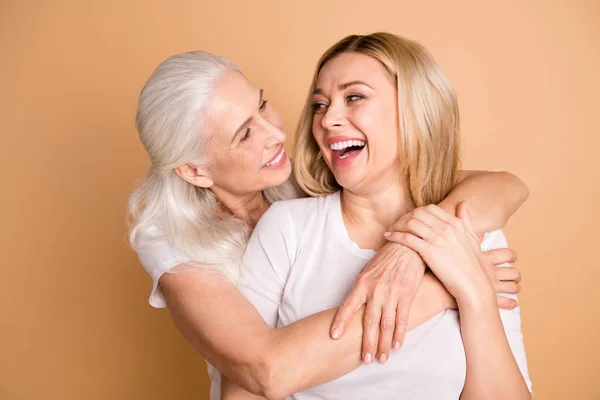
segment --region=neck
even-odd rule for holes
[[[217,211],[218,217],[234,216],[244,221],[253,228],[268,208],[268,204],[261,191],[256,192],[244,195],[235,195],[221,190],[217,188],[213,188],[213,191],[217,197],[220,203],[220,207]]]
[[[341,205],[344,222],[348,225],[364,227],[373,233],[377,232],[382,234],[402,216],[415,208],[407,182],[406,181],[385,185],[365,191],[355,191],[347,189],[343,189],[341,195]]]

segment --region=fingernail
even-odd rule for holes
[[[393,344],[394,351],[395,350],[399,350],[400,346],[400,342],[399,341],[395,341]]]
[[[370,364],[373,360],[373,358],[371,354],[370,353],[366,353],[364,357],[364,360],[366,364]]]
[[[391,236],[391,232],[385,232],[384,235],[384,237],[388,237]]]
[[[332,330],[331,335],[333,339],[338,339],[340,336],[340,331],[338,327],[337,327]]]
[[[385,354],[381,354],[379,360],[381,364],[384,364],[387,360],[387,355]]]

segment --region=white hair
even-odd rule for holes
[[[166,240],[176,249],[192,259],[221,273],[234,284],[239,284],[240,263],[250,231],[249,225],[234,216],[218,220],[214,211],[220,204],[212,190],[195,186],[178,176],[173,169],[189,163],[206,166],[211,158],[203,151],[209,134],[204,127],[206,109],[214,93],[217,83],[225,71],[240,69],[226,58],[201,51],[195,51],[172,56],[162,62],[147,81],[140,95],[136,118],[137,131],[151,162],[146,178],[129,198],[130,244],[134,250],[140,251]],[[264,190],[264,195],[270,203],[279,200],[297,197],[296,186],[289,180],[282,185]]]

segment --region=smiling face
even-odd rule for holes
[[[291,165],[282,147],[287,135],[281,130],[282,125],[280,116],[263,97],[263,92],[254,86],[238,71],[227,71],[220,80],[206,113],[206,129],[211,135],[206,149],[209,161],[205,171],[210,181],[209,187],[215,192],[223,191],[233,195],[246,196],[285,183],[291,172]]]
[[[380,181],[391,179],[399,183],[401,167],[400,161],[397,89],[385,67],[377,60],[367,55],[349,52],[340,55],[328,61],[320,71],[312,97],[314,113],[312,132],[325,161],[341,186],[352,191],[369,188]]]

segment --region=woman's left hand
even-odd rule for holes
[[[331,337],[335,339],[340,338],[353,315],[366,303],[366,307],[363,323],[363,336],[362,359],[367,364],[371,364],[376,354],[382,364],[388,359],[390,348],[399,349],[404,339],[408,323],[409,310],[423,278],[426,268],[422,258],[417,252],[407,247],[394,243],[388,243],[380,249],[364,268],[357,280],[353,289],[347,296],[337,313],[331,328]]]
[[[493,285],[482,260],[479,241],[473,230],[468,213],[468,206],[466,202],[461,202],[457,209],[457,217],[452,216],[437,206],[432,205],[416,209],[393,226],[393,232],[385,233],[388,240],[410,247],[419,253],[433,272],[455,298],[460,306],[461,300],[470,301],[486,296],[492,299],[495,292]]]

